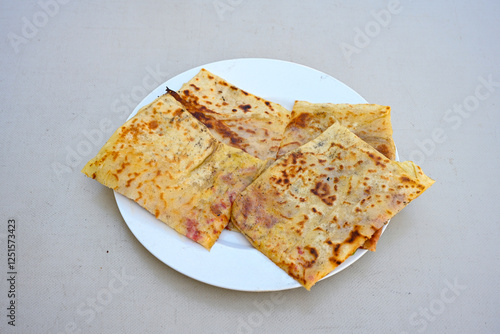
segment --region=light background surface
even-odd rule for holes
[[[499,2],[490,1],[398,1],[255,1],[233,0],[199,1],[42,1],[0,2],[0,93],[0,332],[5,333],[354,333],[413,333],[500,332],[500,222],[498,205],[500,152],[499,121],[500,83]],[[152,256],[132,235],[119,213],[112,192],[79,172],[151,88],[186,70],[213,61],[248,57],[272,58],[295,62],[323,71],[350,86],[371,103],[391,105],[395,141],[402,159],[415,159],[436,182],[431,189],[395,217],[381,239],[376,253],[369,253],[343,272],[317,284],[311,291],[296,289],[280,293],[247,293],[216,288],[181,275]],[[17,274],[16,283],[16,327],[8,326],[7,220],[16,219]],[[85,134],[101,128],[102,138],[91,144]]]

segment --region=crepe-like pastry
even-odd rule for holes
[[[304,101],[296,101],[292,111],[292,119],[285,130],[278,155],[279,157],[295,149],[320,135],[324,131],[335,122],[347,128],[388,158],[394,160],[396,156],[396,151],[394,142],[392,136],[392,126],[390,116],[390,107],[373,104],[344,104],[322,103],[312,103]],[[369,239],[365,243],[362,247],[371,251],[375,251],[379,239],[382,233],[382,227]]]
[[[98,153],[83,169],[83,173],[135,201],[169,226],[208,249],[213,245],[228,222],[230,215],[230,209],[235,196],[254,180],[264,165],[264,162],[236,148],[223,144],[213,137],[205,126],[199,122],[177,101],[169,94],[165,94],[150,104],[144,107],[132,118],[116,131]]]
[[[202,69],[196,76],[182,86],[178,93],[188,111],[192,113],[199,121],[206,125],[217,139],[224,143],[241,149],[255,157],[263,160],[275,161],[284,130],[290,120],[291,112],[278,104],[256,96],[241,89],[204,69]]]
[[[279,157],[293,150],[315,138],[336,122],[345,127],[390,159],[394,161],[396,153],[395,146],[392,136],[392,128],[390,116],[390,107],[373,104],[344,104],[322,103],[312,103],[304,101],[296,101],[292,111],[292,118],[285,131],[278,155]]]
[[[425,175],[420,168],[411,162],[399,162],[391,161],[346,128],[335,123],[318,137],[281,157],[238,196],[233,205],[232,218],[235,225],[255,247],[306,288],[310,289],[316,282],[328,274],[344,261],[391,218],[411,201],[423,193],[434,181]]]

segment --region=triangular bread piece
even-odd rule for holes
[[[388,159],[346,128],[335,123],[315,139],[281,157],[238,196],[233,204],[232,221],[251,243],[255,247],[306,288],[310,289],[317,281],[327,275],[350,256],[386,222],[410,202],[424,192],[434,181],[425,175],[420,168],[411,162],[396,162]]]
[[[348,129],[390,159],[394,160],[396,156],[396,150],[392,135],[393,132],[390,115],[390,107],[374,104],[345,104],[323,103],[312,103],[304,101],[296,101],[292,110],[292,119],[285,130],[278,155],[279,157],[297,148],[318,136],[334,123],[337,122]],[[371,251],[375,251],[379,239],[382,233],[382,227],[369,239],[365,243],[362,247]]]
[[[374,104],[345,104],[323,103],[312,103],[304,101],[296,101],[292,110],[291,120],[285,131],[278,155],[279,157],[317,137],[335,122],[347,128],[359,137],[390,159],[394,161],[396,154],[395,145],[392,136],[393,133],[390,115],[390,107]]]
[[[153,214],[161,221],[209,250],[229,221],[230,209],[235,196],[254,180],[264,165],[264,162],[236,148],[223,144],[213,137],[205,126],[199,122],[177,101],[169,94],[165,94],[143,108],[115,132],[94,158],[87,163],[81,172],[133,200]]]
[[[253,156],[262,160],[275,161],[284,130],[290,120],[291,112],[280,105],[249,93],[239,88],[203,68],[198,74],[182,86],[178,93],[188,111],[192,113],[197,119],[208,127],[215,138],[228,145],[239,148]]]

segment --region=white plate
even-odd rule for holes
[[[120,212],[132,232],[143,245],[157,258],[174,269],[194,279],[222,288],[245,291],[274,291],[296,288],[301,286],[260,252],[253,248],[240,233],[224,230],[210,252],[195,242],[179,234],[160,221],[133,201],[115,192],[115,196]],[[212,63],[194,68],[176,76],[162,84],[147,96],[135,109],[130,117],[136,114],[139,109],[164,93],[167,86],[173,90],[177,90],[199,72],[200,68],[205,68],[240,88],[269,100],[276,102],[291,110],[295,100],[305,100],[311,102],[356,103],[368,103],[358,93],[336,79],[326,74],[308,67],[289,62],[267,59],[235,59]],[[352,264],[368,251],[360,249],[325,278],[338,273]]]

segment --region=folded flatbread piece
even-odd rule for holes
[[[392,136],[393,133],[390,116],[390,107],[373,104],[344,104],[322,103],[312,103],[304,101],[296,101],[292,111],[292,118],[285,131],[278,155],[279,157],[317,137],[334,123],[337,122],[348,129],[390,159],[394,161],[396,154],[395,145]]]
[[[182,86],[178,93],[187,110],[193,114],[197,119],[208,127],[215,138],[228,145],[239,148],[255,157],[264,160],[275,161],[284,130],[290,120],[291,112],[278,104],[256,96],[241,89],[204,69],[202,69],[196,76]]]
[[[347,128],[388,158],[394,160],[396,156],[396,150],[392,135],[393,133],[390,115],[390,107],[373,104],[345,104],[323,103],[312,103],[304,101],[296,101],[292,111],[292,119],[285,130],[279,152],[278,157],[283,155],[317,137],[335,122]],[[379,239],[382,233],[383,228],[381,228],[369,239],[365,243],[362,247],[371,251],[375,251]]]
[[[116,131],[98,153],[83,169],[83,173],[135,201],[169,226],[208,249],[213,245],[228,222],[230,215],[230,209],[235,196],[254,180],[264,166],[264,162],[236,148],[223,144],[213,137],[205,126],[199,122],[189,113],[170,94],[166,94],[144,107],[132,118]]]
[[[316,282],[328,274],[344,261],[392,217],[411,201],[423,193],[434,181],[425,175],[420,168],[411,162],[394,162],[387,158],[346,128],[335,123],[315,139],[281,157],[238,196],[233,204],[232,219],[236,226],[255,247],[306,288],[310,289]]]

